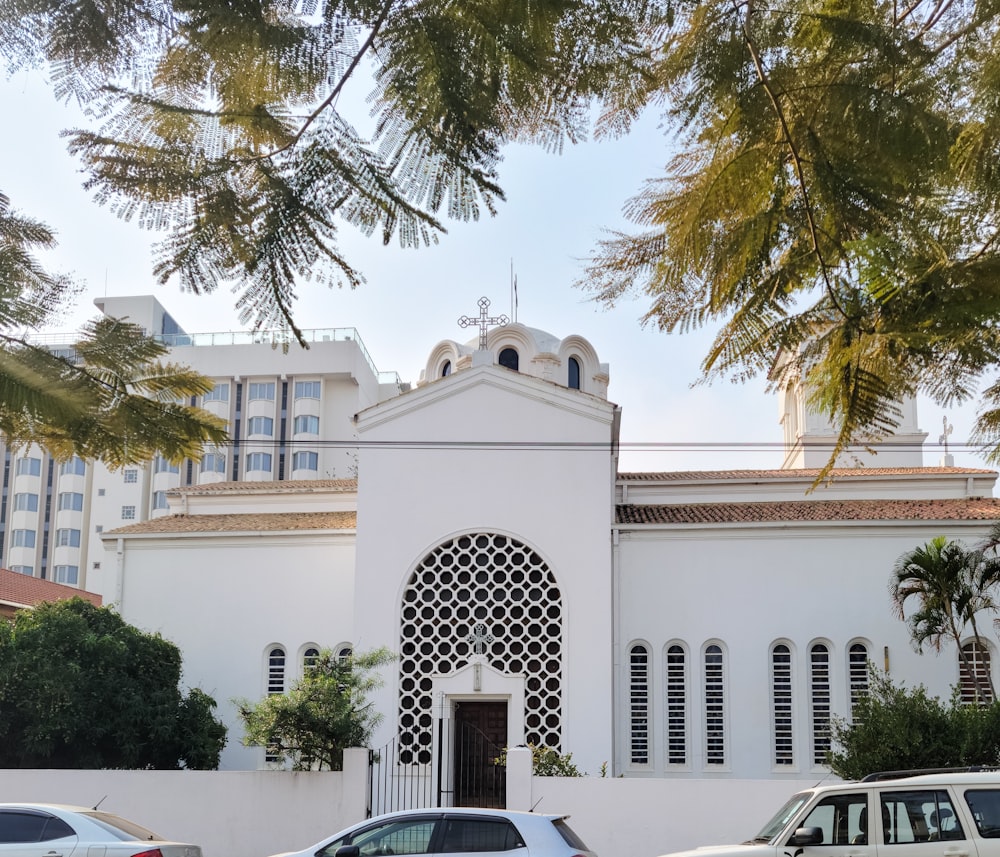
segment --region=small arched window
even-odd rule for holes
[[[961,702],[966,705],[983,704],[993,703],[990,678],[991,674],[991,659],[989,649],[977,640],[973,640],[963,645],[959,663],[960,689]]]
[[[450,375],[452,371],[452,365],[450,360],[446,360],[443,364],[441,368],[440,377],[446,377]]]
[[[774,746],[773,751],[773,762],[775,766],[790,766],[794,764],[792,675],[791,652],[786,644],[776,644],[771,651],[772,710]]]
[[[851,644],[848,657],[849,689],[852,714],[859,701],[869,693],[868,652],[866,645],[859,642]]]
[[[574,389],[580,390],[580,364],[577,358],[571,356],[568,360],[568,387]]]
[[[817,766],[826,764],[826,756],[831,747],[831,695],[830,672],[830,652],[827,644],[817,643],[812,646],[810,652],[810,696],[813,756],[813,764]]]
[[[268,660],[267,694],[272,695],[284,693],[285,689],[285,650],[279,647],[276,647],[270,650]]]
[[[349,644],[344,643],[337,647],[336,656],[337,661],[342,664],[344,663],[353,656],[353,647]]]
[[[319,650],[314,647],[309,647],[303,653],[303,669],[309,669],[315,666],[319,656]]]
[[[630,650],[629,666],[630,672],[629,680],[630,732],[630,760],[632,764],[648,764],[650,747],[650,701],[649,654],[645,644],[635,644]]]
[[[519,371],[519,356],[517,351],[513,348],[504,348],[499,354],[498,361],[499,365],[505,368],[515,371]]]
[[[667,748],[667,763],[671,765],[683,765],[687,763],[687,664],[686,653],[683,647],[675,644],[667,648],[666,661]]]
[[[724,654],[722,648],[717,644],[709,644],[704,651],[704,693],[705,763],[709,766],[720,766],[726,764],[726,716]]]

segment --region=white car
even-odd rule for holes
[[[0,857],[146,857],[203,857],[200,846],[168,841],[140,826],[108,812],[81,807],[53,804],[0,804]]]
[[[568,824],[565,816],[487,809],[461,808],[443,808],[393,812],[359,823],[301,851],[284,853],[273,857],[374,857],[384,855],[474,855],[478,857],[506,853],[508,857],[595,857]]]
[[[896,772],[890,775],[872,775],[864,780],[814,788],[794,794],[754,838],[740,845],[712,847],[674,853],[668,857],[1000,857],[1000,770],[981,772],[943,771],[927,774]]]

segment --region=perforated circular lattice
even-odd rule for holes
[[[449,674],[467,664],[474,650],[475,629],[480,625],[480,648],[491,666],[506,673],[525,675],[525,730],[528,743],[561,748],[561,692],[562,612],[561,595],[551,572],[538,554],[516,540],[503,535],[481,533],[458,537],[438,546],[418,565],[403,593],[399,667],[399,713],[400,763],[431,762],[432,722],[432,675]]]

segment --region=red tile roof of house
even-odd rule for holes
[[[97,606],[101,606],[102,600],[100,595],[82,590],[75,587],[61,584],[0,568],[0,602],[21,607],[31,607],[43,602],[66,600],[75,597],[80,597]]]
[[[262,481],[229,481],[177,487],[169,490],[168,493],[198,494],[254,493],[311,493],[316,491],[349,493],[357,490],[358,484],[357,479],[346,479],[337,479]]]
[[[104,532],[104,536],[117,535],[187,533],[289,531],[298,530],[350,530],[356,528],[357,514],[353,511],[337,511],[333,512],[308,512],[229,514],[168,515]]]
[[[774,522],[887,521],[991,521],[1000,519],[1000,500],[992,498],[964,498],[929,500],[872,500],[790,501],[731,503],[619,505],[616,510],[616,521],[620,524],[748,524]]]
[[[817,469],[802,468],[798,469],[769,469],[747,470],[642,472],[624,472],[618,474],[618,481],[664,481],[669,482],[711,480],[745,480],[766,479],[815,480],[821,471]],[[895,468],[858,467],[833,469],[828,476],[832,479],[896,476],[973,475],[996,475],[996,471],[987,469],[947,467]]]

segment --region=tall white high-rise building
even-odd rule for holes
[[[3,444],[3,475],[0,509],[3,566],[18,572],[84,588],[106,556],[98,535],[103,531],[167,514],[167,490],[183,486],[235,480],[254,481],[341,479],[356,476],[356,433],[352,417],[359,411],[404,391],[397,373],[379,373],[354,327],[305,330],[308,350],[274,332],[186,333],[153,296],[99,298],[94,302],[105,315],[134,322],[169,346],[168,360],[188,366],[215,381],[214,390],[191,402],[227,420],[231,442],[207,452],[202,458],[175,465],[160,457],[144,464],[112,470],[100,462],[55,461],[37,445],[14,450]],[[49,334],[32,340],[71,355],[75,334]]]

